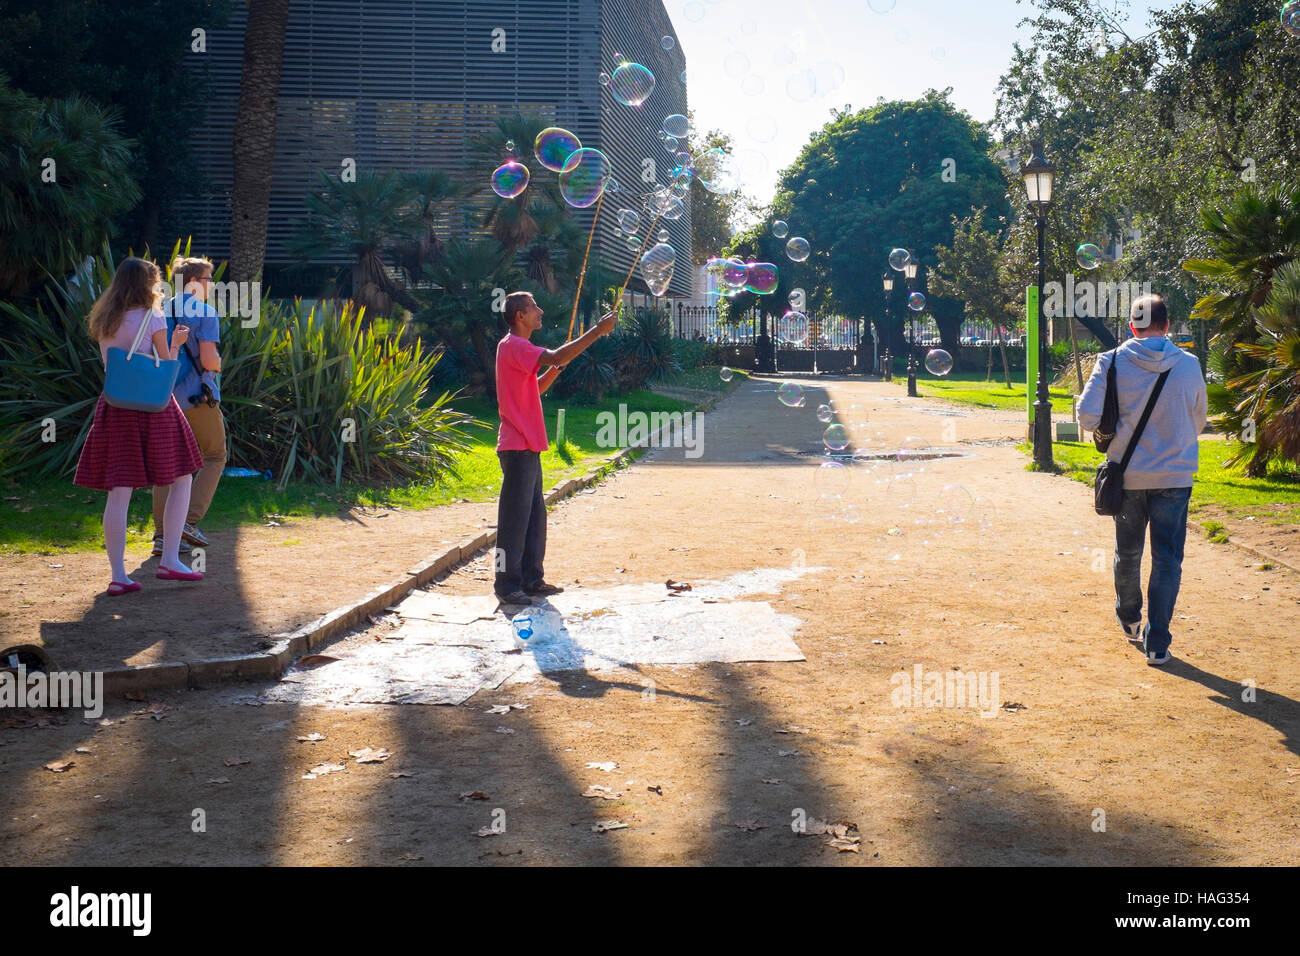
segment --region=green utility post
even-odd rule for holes
[[[557,410],[556,441],[556,451],[562,451],[565,441],[565,409],[561,408]]]
[[[1026,291],[1026,387],[1027,433],[1029,442],[1034,441],[1034,407],[1036,399],[1035,388],[1038,376],[1039,353],[1038,290],[1036,286],[1027,286]]]

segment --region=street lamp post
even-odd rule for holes
[[[1048,356],[1043,299],[1045,282],[1045,234],[1047,213],[1052,201],[1055,167],[1044,158],[1042,141],[1034,141],[1032,145],[1032,155],[1021,167],[1029,205],[1036,215],[1037,235],[1038,298],[1037,315],[1038,339],[1038,376],[1034,416],[1034,462],[1042,469],[1053,469],[1053,458],[1051,440],[1051,403],[1047,375]]]
[[[909,325],[910,329],[907,371],[908,375],[907,393],[909,397],[918,397],[916,382],[916,375],[917,371],[915,349],[916,338],[915,321],[916,312],[912,309],[909,301]],[[916,281],[919,267],[914,257],[908,261],[904,271],[908,284],[909,293],[915,290]]]
[[[882,282],[884,293],[884,313],[885,319],[884,328],[889,328],[888,314],[889,310],[889,300],[894,284],[894,280],[891,274],[887,272],[882,277]],[[885,366],[883,371],[885,381],[892,381],[892,350],[887,348],[884,353]],[[892,332],[889,337],[892,345]]]

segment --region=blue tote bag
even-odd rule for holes
[[[161,412],[170,402],[179,371],[179,360],[162,360],[151,345],[152,358],[137,352],[149,323],[147,313],[141,320],[139,329],[129,352],[116,348],[108,348],[103,394],[107,403],[115,407],[153,413]]]

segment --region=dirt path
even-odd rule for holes
[[[147,702],[115,705],[103,727],[72,718],[49,726],[0,728],[0,861],[185,863],[470,863],[1297,864],[1300,855],[1295,806],[1300,779],[1300,594],[1290,571],[1258,571],[1242,552],[1189,537],[1171,665],[1150,669],[1114,624],[1109,566],[1111,522],[1093,515],[1086,486],[1024,471],[1019,417],[900,398],[898,388],[875,383],[809,381],[804,408],[781,406],[772,383],[753,382],[707,415],[703,458],[663,449],[551,513],[548,576],[568,586],[703,580],[802,562],[814,570],[764,601],[804,622],[794,636],[807,662],[576,671],[477,695],[461,707],[236,705],[223,690],[167,694],[150,714]],[[817,474],[826,388],[860,452],[926,446],[964,454],[911,467],[855,465],[839,500],[822,497],[838,476]],[[993,708],[924,706],[925,699],[894,693],[920,667],[922,673],[998,676]],[[841,852],[823,835],[791,832],[800,819],[852,824],[860,852]],[[451,594],[483,593],[487,575],[470,568],[443,583]],[[385,763],[360,764],[348,753],[368,746],[392,752]],[[592,784],[607,787],[616,800],[582,796]],[[76,765],[57,775],[42,765],[71,758]],[[205,810],[207,833],[192,832],[195,809]],[[599,821],[627,823],[627,829],[593,833]],[[325,762],[347,769],[302,779]],[[500,715],[488,708],[514,702],[529,705]]]

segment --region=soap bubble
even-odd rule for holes
[[[572,132],[556,127],[551,127],[543,130],[537,135],[534,145],[535,154],[541,165],[550,170],[560,172],[571,155],[582,147],[580,141]]]
[[[660,228],[655,237],[657,242],[661,243],[665,243],[669,242],[670,236],[668,230],[664,228]]]
[[[605,72],[601,72],[598,77],[598,80],[601,86],[607,86],[611,83],[611,78],[609,74]]]
[[[576,208],[586,208],[594,204],[604,191],[612,174],[612,164],[604,153],[597,149],[583,148],[574,152],[566,161],[558,177],[561,194],[568,204]]]
[[[662,143],[666,152],[672,155],[676,153],[680,144],[676,138],[663,133],[662,136]]]
[[[751,262],[747,264],[747,277],[745,288],[758,295],[765,295],[773,293],[779,284],[779,273],[776,265],[769,263]]]
[[[643,65],[635,63],[623,63],[612,73],[610,90],[615,99],[627,106],[640,106],[654,92],[655,80],[653,73]]]
[[[819,421],[823,423],[830,423],[834,417],[834,412],[829,404],[822,404],[818,406],[816,414]]]
[[[497,168],[493,173],[491,179],[491,187],[498,196],[507,199],[514,199],[523,193],[529,183],[530,173],[526,165],[514,161],[510,161]]]
[[[720,371],[720,377],[723,382],[731,382],[734,372],[728,367],[723,366]]]
[[[740,76],[748,72],[750,67],[750,60],[746,54],[738,50],[732,52],[725,57],[723,61],[723,67],[724,71],[728,76],[735,77]]]
[[[785,382],[778,388],[778,400],[787,407],[803,407],[805,400],[803,387],[793,382]]]
[[[683,15],[686,20],[690,22],[698,22],[706,15],[706,10],[703,4],[697,0],[692,0],[683,7]]]
[[[765,87],[765,82],[762,76],[755,74],[748,74],[741,82],[741,92],[748,96],[757,96],[763,94]]]
[[[720,147],[716,147],[706,151],[696,158],[695,167],[695,175],[705,189],[718,195],[730,195],[739,188],[740,176],[735,158]]]
[[[512,139],[506,141],[505,147],[506,151],[510,153],[514,153],[516,149],[516,144]]]
[[[903,271],[911,260],[910,252],[902,248],[895,248],[889,253],[888,261],[891,268],[896,271]]]
[[[849,438],[847,430],[843,424],[836,423],[828,426],[823,435],[823,441],[827,448],[833,451],[842,451],[849,445]]]
[[[638,231],[640,224],[640,216],[635,210],[624,208],[619,210],[617,216],[617,220],[620,230],[624,233],[629,234],[633,234]]]
[[[635,251],[641,247],[641,239],[635,235],[627,235],[626,241],[629,248]]]
[[[683,85],[687,85],[687,73],[684,69],[680,75],[680,80]]]
[[[661,48],[666,51],[673,49],[675,42],[673,36],[662,36],[660,43]]]
[[[913,311],[918,312],[923,311],[926,306],[926,298],[924,294],[919,292],[912,292],[908,298],[908,308]]]
[[[680,114],[671,114],[664,119],[662,126],[663,132],[670,137],[674,137],[680,140],[686,137],[690,130],[690,126],[688,118],[684,115]]]
[[[743,290],[748,280],[748,267],[746,263],[737,259],[722,260],[723,266],[722,275],[723,285],[732,290]]]
[[[942,349],[931,349],[925,357],[925,368],[932,374],[938,376],[945,376],[951,372],[954,364],[952,357],[948,352]]]
[[[822,461],[814,475],[814,487],[821,497],[840,498],[847,492],[852,477],[850,469],[842,462],[827,458]]]
[[[896,452],[894,460],[895,464],[905,466],[904,470],[911,472],[921,471],[923,466],[919,463],[926,461],[931,452],[930,445],[924,439],[914,436],[907,436],[900,444]]]
[[[777,238],[785,238],[788,234],[788,224],[782,220],[776,220],[772,226],[772,235]]]
[[[959,525],[968,523],[974,512],[974,499],[970,492],[961,485],[950,484],[944,487],[940,493],[935,509],[937,515],[950,524]]]
[[[682,199],[672,195],[669,195],[667,204],[665,206],[661,215],[662,219],[673,220],[680,219],[685,212],[685,205]]]
[[[1099,268],[1102,263],[1102,252],[1097,245],[1090,243],[1085,243],[1078,246],[1076,256],[1078,264],[1085,270],[1093,270]]]
[[[801,287],[791,290],[788,296],[788,302],[791,308],[797,311],[804,311],[806,306],[806,296],[805,292]]]
[[[618,193],[621,188],[617,179],[611,176],[606,187],[606,191],[610,193]]]
[[[1283,29],[1292,36],[1300,37],[1300,0],[1289,0],[1282,6],[1280,18]]]
[[[810,254],[810,244],[805,238],[799,237],[791,237],[786,245],[786,254],[792,261],[801,262],[807,260]]]
[[[674,275],[676,252],[671,245],[660,243],[648,250],[641,258],[640,263],[641,273],[651,293],[656,296],[662,296],[667,290]]]
[[[779,339],[794,345],[803,345],[807,340],[809,333],[809,323],[807,318],[803,313],[791,311],[785,314],[777,321],[777,335]]]

